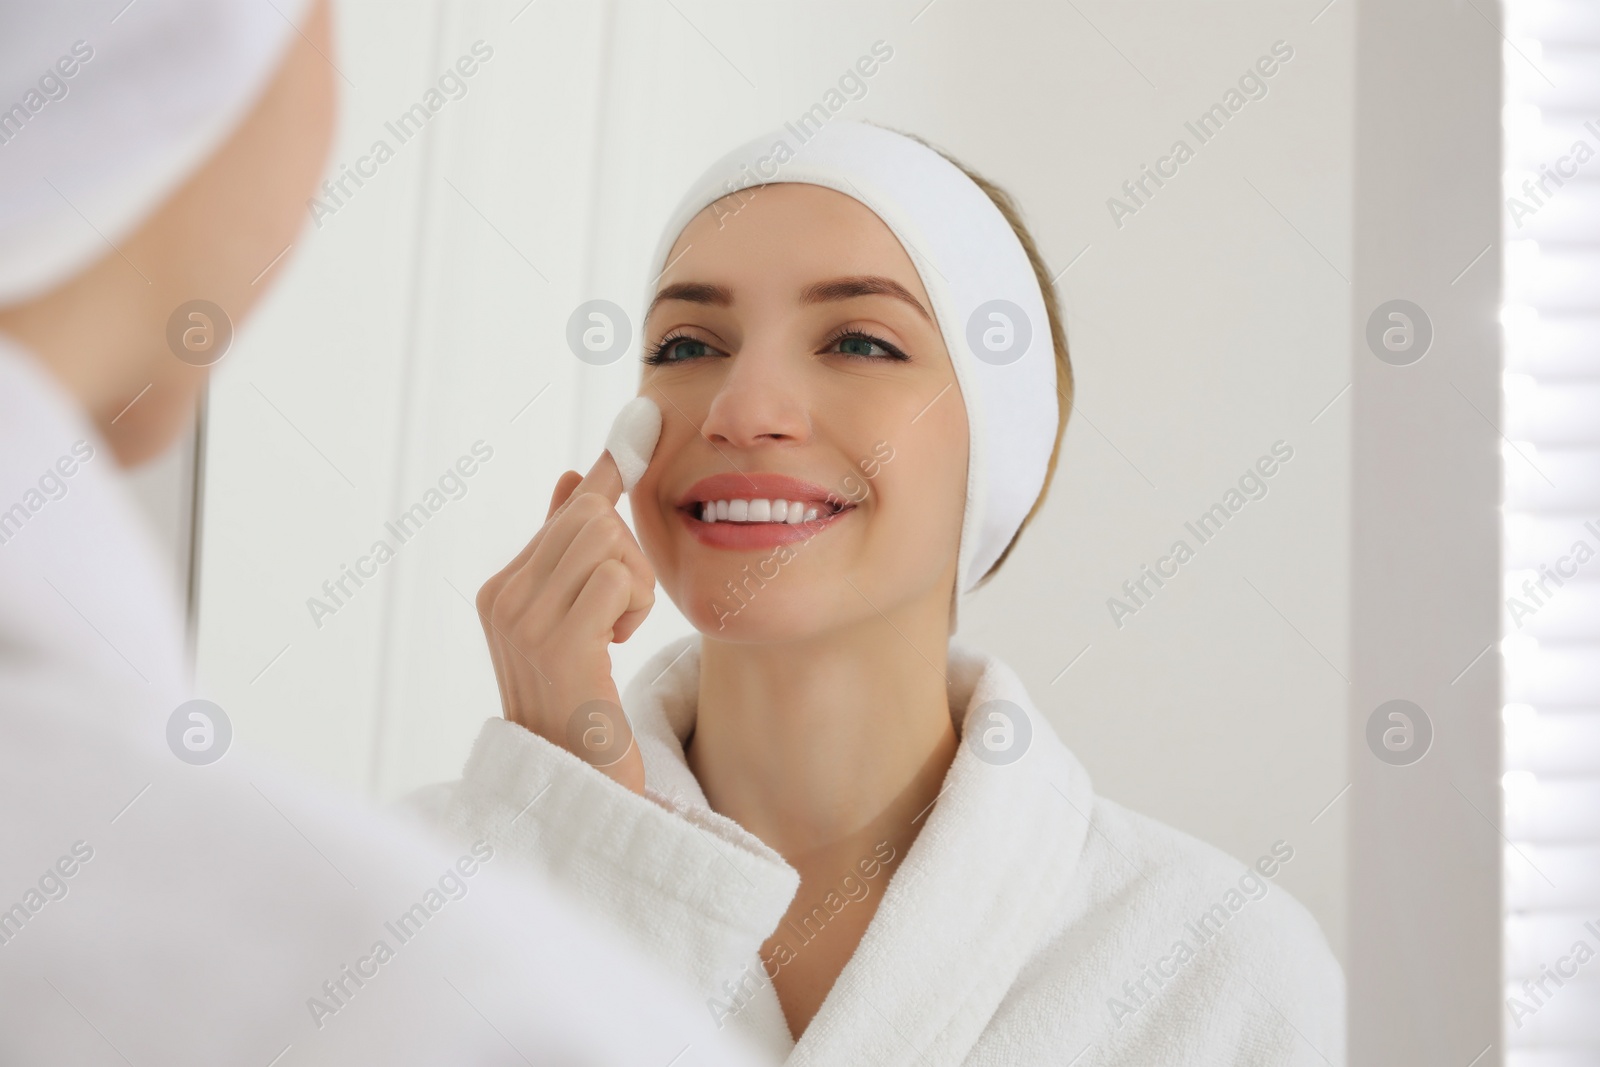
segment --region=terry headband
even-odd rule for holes
[[[958,553],[957,592],[970,591],[1005,550],[1042,491],[1059,424],[1055,357],[1044,297],[1025,250],[1006,219],[984,191],[941,154],[895,131],[851,120],[833,120],[805,140],[788,124],[732,150],[698,177],[670,217],[651,260],[652,279],[665,272],[670,249],[691,219],[715,201],[756,184],[791,182],[824,186],[849,196],[872,210],[894,233],[918,271],[949,354],[967,412],[970,441],[966,500]],[[655,294],[655,280],[646,289],[645,308]]]
[[[110,253],[232,134],[278,67],[308,0],[86,0],[0,3],[0,306],[22,302],[48,291]]]

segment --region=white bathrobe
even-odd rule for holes
[[[1094,794],[1086,772],[1039,714],[1016,675],[999,660],[952,645],[949,666],[951,708],[963,737],[985,701],[1006,699],[1025,710],[1034,733],[1022,759],[997,766],[962,744],[917,838],[892,875],[860,878],[882,900],[855,952],[800,1040],[793,1039],[762,963],[762,943],[777,930],[798,888],[799,873],[764,843],[710,808],[683,754],[697,711],[700,637],[691,634],[656,653],[623,697],[645,763],[647,797],[635,794],[557,745],[500,718],[485,722],[459,781],[416,791],[409,802],[456,835],[483,836],[565,884],[694,984],[718,1024],[743,1030],[789,1065],[968,1065],[1342,1064],[1344,1051],[1342,974],[1315,920],[1273,880],[1292,859],[1293,842],[1264,843],[1258,869]],[[821,888],[817,925],[851,905],[848,896]],[[807,932],[785,925],[784,935],[801,953]]]
[[[753,1063],[707,1023],[699,1005],[627,947],[541,883],[498,876],[510,861],[478,851],[437,848],[415,830],[248,758],[243,739],[211,766],[190,766],[166,748],[167,718],[187,694],[179,611],[110,451],[73,402],[29,355],[0,335],[0,1064],[340,1064],[667,1064]],[[611,1025],[619,1011],[631,1019],[626,1030]]]

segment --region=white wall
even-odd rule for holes
[[[1347,955],[1352,1063],[1385,1067],[1490,1067],[1503,1062],[1500,875],[1508,843],[1501,830],[1500,749],[1500,460],[1501,138],[1501,50],[1498,5],[1454,7],[1425,0],[1364,4],[1359,13],[1354,331],[1383,303],[1400,298],[1420,306],[1432,323],[1433,347],[1415,363],[1396,367],[1374,357],[1360,336],[1354,338],[1351,574],[1352,687],[1347,734],[1351,755],[1349,908],[1354,916]],[[1373,757],[1363,732],[1375,709],[1394,698],[1412,701],[1432,723],[1432,749],[1416,763],[1394,767]],[[1519,1066],[1583,1062],[1581,1049],[1572,1057],[1510,1059]]]
[[[456,773],[479,722],[499,706],[470,597],[537,527],[558,472],[591,463],[614,408],[635,390],[636,365],[584,366],[565,349],[565,320],[580,301],[600,296],[635,309],[659,225],[689,179],[717,153],[812,104],[880,38],[895,55],[841,113],[916,131],[1013,191],[1061,280],[1080,400],[1050,502],[999,577],[964,615],[961,639],[1006,655],[1106,794],[1250,859],[1282,837],[1297,849],[1283,879],[1343,949],[1344,802],[1311,821],[1345,784],[1348,539],[1349,381],[1351,5],[1288,11],[1264,0],[1202,4],[907,3],[872,9],[836,1],[783,10],[696,1],[475,6],[411,0],[341,4],[339,67],[350,83],[335,162],[351,163],[478,38],[495,49],[463,99],[451,102],[337,213],[306,233],[281,285],[227,358],[212,391],[198,657],[204,692],[231,712],[240,736],[380,797]],[[461,500],[450,503],[335,615],[314,627],[305,603],[480,438],[496,450]],[[1119,629],[1105,604],[1280,439],[1295,456],[1153,600]],[[1138,214],[1115,226],[1105,202],[1185,131],[1281,38],[1295,56]],[[619,679],[684,624],[667,602],[617,657]]]

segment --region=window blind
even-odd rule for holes
[[[1504,422],[1504,789],[1505,1015],[1506,1063],[1515,1067],[1563,1067],[1600,1064],[1600,6],[1589,0],[1504,0],[1504,19]]]

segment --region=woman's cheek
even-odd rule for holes
[[[963,439],[956,442],[931,436],[923,440],[894,448],[893,458],[883,463],[879,481],[897,497],[896,503],[901,506],[917,529],[917,542],[933,550],[945,551],[958,542],[965,508],[967,451]]]
[[[836,491],[846,502],[856,505],[862,504],[872,493],[869,482],[864,478],[852,473],[847,475],[842,478]]]

